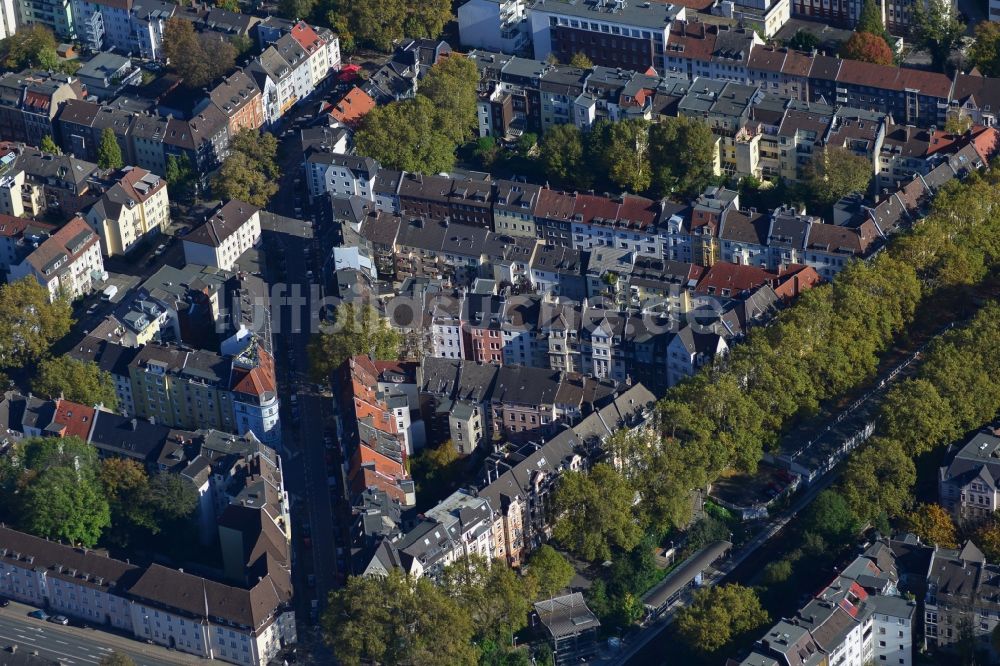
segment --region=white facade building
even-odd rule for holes
[[[261,233],[260,210],[256,207],[244,202],[233,200],[226,204],[209,218],[204,224],[190,232],[183,240],[183,245],[186,263],[210,266],[227,270],[232,270],[241,255],[259,242]]]
[[[30,275],[49,291],[50,301],[62,296],[74,299],[89,293],[94,287],[94,281],[104,274],[104,266],[98,237],[82,218],[77,216],[44,241],[21,262],[10,269],[10,279],[16,280]]]
[[[460,39],[463,46],[512,54],[526,51],[530,41],[527,18],[526,5],[525,0],[470,0],[458,8],[458,16]]]

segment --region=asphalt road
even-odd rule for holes
[[[17,652],[30,654],[37,651],[38,656],[59,661],[65,664],[93,665],[99,663],[102,658],[115,651],[129,655],[139,666],[171,666],[177,664],[195,664],[203,661],[197,657],[155,646],[99,630],[58,625],[26,616],[35,609],[12,601],[9,606],[0,610],[0,664],[4,663],[3,655],[9,653],[10,646],[16,645]]]

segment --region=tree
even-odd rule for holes
[[[218,8],[235,13],[240,13],[240,7],[239,0],[215,0],[215,4]]]
[[[102,130],[100,142],[97,153],[98,165],[103,169],[118,169],[122,168],[124,164],[121,150],[114,132],[111,127],[107,127]]]
[[[855,34],[860,33],[868,33],[879,37],[888,44],[888,33],[886,29],[882,15],[882,11],[878,3],[874,0],[864,0],[858,21],[855,27]]]
[[[365,115],[355,136],[356,152],[377,159],[384,167],[423,173],[436,173],[450,170],[454,166],[456,145],[448,132],[456,129],[448,124],[439,122],[438,110],[430,99],[424,95],[419,94],[414,98],[377,107]]]
[[[960,433],[948,402],[940,394],[934,384],[926,379],[917,377],[903,382],[889,391],[880,410],[879,430],[882,435],[899,442],[909,456],[918,456],[958,437]]]
[[[35,362],[47,352],[51,344],[68,333],[73,322],[71,307],[65,299],[58,298],[50,303],[48,291],[33,278],[28,277],[0,286],[0,368],[19,368]]]
[[[195,194],[196,190],[197,175],[192,168],[189,157],[185,152],[179,156],[173,155],[167,155],[165,172],[164,176],[170,188],[170,196],[172,200],[191,200]]]
[[[840,56],[845,58],[882,65],[892,65],[894,61],[894,54],[891,48],[881,36],[867,32],[855,32],[841,47]]]
[[[498,155],[499,151],[496,140],[493,136],[479,137],[476,141],[476,146],[474,153],[484,168],[490,167],[495,161]]]
[[[385,360],[396,359],[401,341],[400,333],[390,326],[371,305],[356,305],[352,303],[342,303],[336,307],[335,330],[314,335],[309,346],[310,368],[315,381],[324,383],[330,380],[333,373],[346,359],[359,354],[369,354],[376,359]]]
[[[628,119],[611,124],[609,132],[609,140],[604,156],[611,181],[621,188],[634,192],[643,192],[651,186],[652,178],[649,156],[649,123],[641,119]]]
[[[114,651],[101,658],[98,666],[135,666],[135,662],[132,658],[125,654]]]
[[[738,636],[747,633],[767,624],[770,620],[754,590],[737,584],[729,584],[696,590],[691,604],[681,609],[676,616],[678,634],[691,648],[704,653],[714,653]]]
[[[955,525],[947,511],[938,504],[920,504],[905,516],[904,522],[906,529],[917,535],[926,543],[938,546],[942,548],[958,548],[958,543]]]
[[[875,438],[849,459],[844,478],[843,492],[854,513],[863,520],[873,520],[882,510],[891,516],[899,516],[911,500],[912,488],[916,481],[916,470],[912,459],[903,449],[898,441]]]
[[[245,128],[237,133],[230,142],[230,153],[213,182],[213,192],[222,199],[237,199],[263,208],[278,191],[277,179],[281,176],[275,159],[277,151],[277,140],[272,134]]]
[[[632,506],[635,495],[635,491],[624,477],[611,466],[599,462],[589,473],[572,471],[564,473],[560,478],[553,500],[553,513],[556,519],[553,535],[557,540],[583,559],[594,561],[611,560],[613,549],[630,550],[641,540],[642,532],[635,519]]]
[[[57,52],[57,43],[52,31],[43,25],[36,24],[19,28],[16,33],[0,42],[0,62],[6,70],[18,71],[29,68],[37,68],[49,70],[60,70]]]
[[[986,556],[987,561],[994,562],[1000,558],[1000,521],[994,516],[979,526],[974,535],[973,540]]]
[[[1000,25],[992,21],[982,21],[974,28],[974,41],[968,50],[968,59],[970,64],[979,69],[983,75],[993,77],[1000,74]]]
[[[112,519],[112,539],[119,544],[128,544],[131,530],[138,528],[154,534],[159,532],[160,528],[156,513],[156,509],[150,496],[150,488],[149,479],[143,466],[134,460],[119,458],[107,458],[101,462],[97,477],[109,503]]]
[[[103,529],[110,525],[110,513],[109,506],[98,484],[86,474],[78,472],[71,467],[52,467],[41,472],[25,491],[21,527],[36,536],[60,539],[72,544],[81,544],[87,547],[95,546],[100,537]]]
[[[819,493],[808,508],[804,519],[805,529],[815,532],[827,539],[840,543],[847,541],[858,529],[858,518],[843,495],[833,490],[828,489]]]
[[[280,0],[278,7],[279,14],[285,18],[292,20],[304,20],[311,16],[318,4],[318,0]]]
[[[336,650],[338,661],[347,666],[359,666],[364,663],[409,664],[420,666],[442,663],[474,666],[477,662],[477,652],[473,642],[474,626],[472,618],[457,599],[426,578],[412,579],[398,569],[392,569],[385,577],[349,576],[344,587],[331,593],[328,607],[322,618],[324,640]]]
[[[574,567],[563,555],[549,545],[544,544],[534,552],[528,560],[527,565],[528,573],[537,580],[538,592],[541,597],[552,597],[559,593],[567,587],[575,574]]]
[[[793,573],[793,564],[791,560],[785,558],[780,560],[768,563],[763,570],[763,580],[766,585],[774,585],[783,583],[789,580]]]
[[[955,135],[965,134],[972,126],[972,119],[961,109],[949,110],[946,115],[945,125],[943,129],[947,133]]]
[[[584,144],[580,129],[574,123],[557,124],[545,132],[540,147],[540,160],[544,167],[545,173],[562,185],[583,188],[589,187],[592,181],[588,165],[584,160]]]
[[[163,48],[172,69],[183,79],[182,84],[188,88],[201,88],[232,70],[235,65],[236,49],[222,36],[209,33],[197,34],[191,22],[178,18],[167,19],[163,39]]]
[[[867,191],[874,169],[867,159],[857,155],[847,149],[836,147],[827,147],[817,151],[806,166],[805,183],[815,199],[823,205],[831,205],[848,194]]]
[[[198,493],[192,482],[185,478],[175,474],[160,472],[151,478],[149,484],[149,500],[160,516],[167,520],[176,520],[189,517],[197,509],[198,501]]]
[[[446,567],[441,577],[441,585],[450,597],[458,600],[470,616],[479,636],[506,644],[513,644],[513,635],[526,626],[532,602],[537,593],[534,579],[519,575],[503,563],[489,560],[480,556],[471,556],[459,560]]]
[[[943,70],[952,52],[960,43],[965,31],[965,24],[961,22],[950,3],[943,0],[927,0],[927,3],[915,3],[911,15],[912,35],[917,46],[929,52],[935,67]]]
[[[461,478],[462,462],[457,447],[449,440],[435,447],[427,447],[411,458],[411,473],[416,483],[418,496],[422,494],[431,493],[443,496],[447,495]]]
[[[697,196],[713,179],[716,154],[716,139],[708,125],[699,119],[682,116],[665,118],[662,122],[654,124],[650,131],[650,151],[652,163],[652,186],[658,195],[667,196],[677,193],[687,197]]]
[[[582,52],[576,52],[572,57],[569,63],[570,66],[585,70],[589,70],[593,68],[594,64],[586,54]]]
[[[432,103],[435,110],[435,125],[455,146],[463,144],[472,137],[478,125],[477,114],[479,73],[476,65],[471,59],[457,56],[445,58],[432,67],[420,83],[418,94],[424,96]]]
[[[812,33],[805,30],[799,29],[792,38],[785,43],[787,47],[793,49],[806,52],[813,52],[820,44],[820,40]]]
[[[47,134],[42,139],[40,146],[40,150],[44,153],[52,154],[56,155],[61,154],[61,150],[58,145],[54,141],[52,136]]]
[[[32,383],[32,391],[37,394],[51,398],[63,397],[68,400],[90,406],[100,404],[113,411],[117,409],[118,403],[113,377],[108,372],[101,370],[97,363],[80,361],[67,355],[42,361],[38,367],[38,372]]]
[[[704,515],[693,524],[687,532],[687,546],[688,550],[694,552],[708,545],[721,540],[729,540],[731,537],[731,532],[728,526],[723,522],[709,515]]]
[[[535,149],[538,143],[538,138],[537,134],[530,132],[526,132],[519,137],[517,144],[517,150],[518,154],[525,158],[530,157],[531,154]]]

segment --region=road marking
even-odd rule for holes
[[[37,639],[27,637],[22,634],[17,634],[21,639],[33,642],[37,641],[35,640]]]
[[[58,639],[54,639],[55,641],[64,645],[68,645],[68,643],[64,641]]]
[[[58,655],[65,658],[72,658],[81,660],[89,663],[98,664],[98,661],[89,659],[85,659],[76,655],[72,655],[57,651],[50,648],[39,645],[34,648],[38,650]],[[16,640],[8,636],[0,635],[0,639],[11,641],[16,643]]]

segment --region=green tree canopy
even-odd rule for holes
[[[944,0],[927,0],[927,3],[916,3],[911,11],[912,36],[917,46],[929,52],[935,67],[943,70],[947,63],[952,52],[960,43],[965,31],[965,25],[959,18],[951,3]]]
[[[110,525],[110,512],[108,503],[98,483],[91,477],[72,468],[59,466],[48,469],[40,473],[27,488],[23,499],[21,526],[27,531],[37,536],[59,539],[71,543],[92,547],[97,543],[104,528]]]
[[[112,376],[99,368],[96,363],[81,361],[68,356],[61,356],[44,360],[39,364],[37,374],[32,383],[32,391],[36,394],[52,398],[63,397],[68,400],[90,406],[100,404],[113,411],[117,409],[118,401]]]
[[[529,558],[527,564],[528,573],[536,579],[538,586],[538,592],[541,597],[552,597],[564,590],[569,584],[575,573],[573,566],[563,555],[549,545],[545,543],[535,551]]]
[[[970,63],[977,68],[986,76],[996,77],[1000,72],[1000,24],[986,20],[976,25],[974,32],[974,42],[969,48],[967,56]]]
[[[820,44],[819,38],[809,31],[799,29],[786,43],[786,47],[806,52],[810,52],[818,48]]]
[[[0,41],[0,61],[5,69],[17,71],[29,68],[37,68],[49,70],[60,70],[57,52],[57,42],[51,30],[43,25],[35,24],[28,26],[20,26],[16,33],[11,36]]]
[[[163,48],[173,70],[183,79],[182,84],[188,88],[202,88],[232,70],[235,65],[236,49],[226,39],[215,33],[196,33],[191,22],[180,18],[169,18],[166,23],[163,38]]]
[[[540,160],[544,167],[545,173],[559,184],[566,186],[584,188],[589,187],[592,181],[592,177],[584,159],[584,142],[580,129],[574,124],[567,123],[554,126],[544,133],[540,147]]]
[[[844,543],[856,532],[859,526],[858,516],[854,512],[844,496],[836,491],[827,489],[819,493],[813,502],[809,505],[804,518],[804,525],[806,530],[812,531],[827,539],[836,543]]]
[[[590,58],[584,52],[576,52],[572,57],[569,63],[570,66],[586,70],[593,69],[594,65]]]
[[[40,146],[40,150],[45,153],[52,154],[61,154],[61,150],[57,144],[56,144],[51,135],[47,134],[42,139]]]
[[[69,331],[73,321],[71,308],[68,302],[60,297],[50,303],[48,291],[33,278],[28,277],[0,286],[0,367],[19,368],[36,362],[47,353],[52,343],[66,335]]]
[[[278,13],[285,18],[292,20],[307,20],[314,12],[318,4],[318,0],[281,0],[278,4]]]
[[[352,303],[342,303],[336,308],[335,329],[331,332],[321,332],[313,336],[309,345],[310,368],[315,381],[324,383],[330,380],[333,373],[347,358],[360,354],[369,354],[380,360],[397,359],[402,336],[370,305],[356,305]]]
[[[829,206],[848,194],[867,191],[873,172],[873,167],[868,160],[843,148],[827,147],[816,152],[805,169],[805,182],[816,201]]]
[[[121,169],[124,165],[121,149],[114,132],[111,127],[106,127],[102,131],[97,153],[98,165],[104,169]]]
[[[374,158],[386,167],[422,173],[436,173],[450,170],[454,166],[456,145],[444,126],[438,122],[439,113],[433,102],[425,96],[419,94],[414,98],[378,107],[365,115],[355,136],[357,152]]]
[[[716,139],[708,125],[698,119],[684,116],[666,118],[661,122],[654,124],[650,131],[650,150],[652,162],[652,178],[653,190],[662,197],[677,193],[687,197],[693,197],[700,193],[713,179],[716,154]]]
[[[872,520],[882,511],[891,516],[898,516],[911,502],[912,488],[916,480],[916,470],[912,459],[895,440],[874,438],[850,458],[844,478],[843,492],[853,512],[864,520]]]
[[[277,140],[271,133],[244,128],[233,137],[230,144],[230,152],[213,182],[213,189],[217,196],[225,200],[237,199],[263,208],[278,191],[277,179],[280,178],[280,171],[275,160],[277,149]]]
[[[164,520],[177,520],[189,517],[196,511],[198,503],[198,493],[192,482],[185,478],[175,474],[160,472],[151,478],[149,484],[149,499],[152,506]]]
[[[695,591],[692,603],[679,611],[676,616],[678,632],[682,639],[695,650],[705,653],[714,653],[738,636],[755,630],[767,624],[770,620],[754,590],[737,584],[703,588]]]
[[[170,188],[170,196],[172,200],[181,200],[188,201],[193,198],[196,190],[197,175],[191,165],[189,157],[185,152],[179,156],[173,155],[167,155],[165,172],[164,176]]]
[[[614,549],[630,550],[641,540],[642,532],[633,513],[635,491],[629,482],[611,466],[599,462],[589,473],[570,471],[560,477],[553,501],[553,514],[556,518],[553,534],[558,541],[583,559],[594,561],[610,560]]]
[[[860,14],[855,29],[856,33],[869,33],[882,38],[884,42],[888,43],[888,33],[885,26],[880,5],[876,0],[864,0]]]
[[[903,518],[906,529],[920,537],[923,542],[945,548],[957,548],[959,544],[955,524],[946,510],[940,504],[919,504]]]
[[[482,557],[473,556],[456,561],[447,567],[442,575],[442,585],[450,597],[457,599],[470,615],[479,636],[510,644],[514,634],[526,626],[532,602],[538,592],[534,579],[517,574],[509,567],[499,562],[492,562]]]
[[[626,119],[612,124],[608,133],[608,141],[604,155],[604,159],[608,169],[608,175],[613,183],[623,189],[635,192],[647,191],[652,182],[652,173],[650,159],[649,123],[642,119]]]
[[[428,666],[441,663],[476,666],[478,652],[473,642],[474,626],[473,620],[460,601],[427,578],[413,579],[394,568],[386,577],[349,576],[344,587],[331,593],[328,607],[322,619],[324,638],[336,651],[338,661],[346,666],[358,666],[369,663],[394,664],[412,664],[416,666]]]
[[[457,56],[446,58],[434,65],[420,83],[418,93],[431,101],[436,111],[435,125],[455,145],[463,144],[471,138],[478,126],[477,114],[479,71],[474,61],[464,57]]]
[[[948,403],[940,394],[932,382],[916,377],[901,383],[888,392],[880,410],[879,430],[886,438],[898,441],[909,456],[916,456],[931,450],[956,438],[960,435]]]

